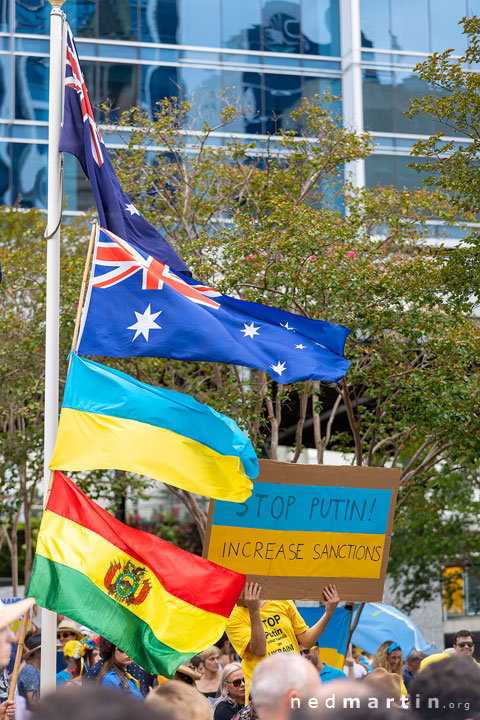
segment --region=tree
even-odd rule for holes
[[[341,184],[343,164],[369,154],[369,137],[344,131],[319,98],[304,102],[292,116],[293,129],[248,145],[234,139],[214,145],[215,131],[224,130],[237,111],[227,106],[217,127],[204,126],[203,133],[192,135],[181,130],[190,107],[185,103],[162,102],[154,119],[136,110],[122,121],[133,128],[125,151],[118,154],[116,164],[123,186],[153,223],[160,226],[199,278],[223,291],[248,300],[267,303],[310,317],[343,323],[352,329],[345,354],[353,364],[340,386],[308,382],[289,386],[277,385],[262,373],[228,366],[160,361],[154,371],[164,384],[189,392],[238,420],[246,429],[261,454],[276,459],[283,415],[293,404],[296,408],[294,461],[298,461],[306,431],[312,429],[319,463],[327,448],[352,452],[355,464],[398,466],[402,471],[397,525],[411,527],[412,501],[422,498],[425,504],[438,482],[475,463],[478,453],[478,377],[476,356],[480,330],[467,318],[472,306],[454,280],[465,270],[459,258],[421,243],[428,218],[454,222],[459,214],[443,193],[389,189],[357,190]],[[412,554],[394,542],[392,546],[393,565],[404,572],[399,591],[405,593],[411,576],[405,571]],[[438,572],[421,588],[424,593],[440,587]],[[425,560],[434,557],[438,547],[432,543]],[[457,547],[447,543],[446,551],[453,557]]]
[[[434,53],[414,68],[420,77],[432,86],[432,93],[424,97],[412,100],[408,112],[411,117],[417,114],[426,114],[445,127],[427,139],[418,141],[413,145],[412,156],[422,157],[422,162],[411,165],[418,173],[427,173],[423,180],[424,185],[439,188],[447,192],[453,207],[467,214],[472,222],[476,222],[480,207],[480,108],[478,100],[480,88],[480,76],[476,70],[480,59],[480,17],[462,18],[463,32],[468,38],[468,48],[463,56],[453,59],[454,48]],[[466,297],[474,291],[478,297],[480,257],[480,230],[473,226],[464,239],[451,254],[456,271],[451,280],[455,292]]]

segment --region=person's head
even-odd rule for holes
[[[474,639],[471,632],[467,630],[459,630],[454,637],[453,643],[453,647],[458,654],[464,655],[468,657],[472,657],[475,647]]]
[[[23,656],[26,661],[38,667],[40,665],[41,651],[41,635],[42,634],[38,633],[30,636],[25,639],[25,648]]]
[[[130,657],[122,650],[109,641],[102,637],[99,637],[99,646],[101,657],[105,661],[97,679],[98,684],[101,684],[105,675],[113,669],[123,680],[125,668],[132,662]]]
[[[80,647],[80,642],[76,640],[71,640],[66,642],[63,648],[64,661],[68,670],[72,670],[77,664],[76,656],[77,652]]]
[[[410,672],[414,675],[418,673],[422,659],[426,657],[425,653],[413,649],[408,656],[405,662],[405,664]]]
[[[191,658],[188,664],[189,666],[201,675],[204,673],[204,665],[202,657],[198,655]]]
[[[227,654],[230,650],[230,643],[228,637],[226,633],[223,633],[222,637],[215,643],[215,645],[219,650],[221,654]]]
[[[394,699],[392,705],[400,707],[401,699],[401,684],[400,677],[397,673],[389,671],[383,668],[375,668],[367,675],[361,681],[374,691],[370,693],[375,696],[379,695]]]
[[[413,679],[409,686],[412,707],[417,715],[422,720],[462,720],[474,718],[480,718],[480,669],[470,658],[456,654],[439,661],[432,663],[420,671]]]
[[[156,710],[128,694],[112,689],[87,685],[76,687],[69,686],[45,697],[32,708],[32,720],[85,720],[133,720],[170,720],[171,716],[160,709]]]
[[[299,648],[301,656],[308,660],[319,670],[320,668],[321,661],[320,661],[318,644],[309,649],[304,647],[300,645]]]
[[[226,665],[222,673],[220,687],[223,697],[230,698],[235,704],[243,705],[245,700],[245,682],[244,671],[239,663],[234,662]]]
[[[286,720],[293,706],[292,701],[307,693],[320,683],[318,674],[313,664],[295,653],[277,653],[266,657],[257,664],[252,675],[250,689],[251,696],[260,720]]]
[[[173,679],[189,685],[194,686],[196,681],[201,679],[202,675],[193,668],[188,664],[181,664],[177,669],[173,675]]]
[[[210,704],[206,698],[193,687],[179,681],[174,680],[170,680],[152,689],[146,699],[144,704],[161,713],[171,720],[185,720],[186,717],[192,720],[211,720],[212,715]]]
[[[401,648],[399,644],[391,640],[387,640],[380,645],[373,658],[372,668],[382,668],[393,673],[401,674],[403,663]]]
[[[211,674],[215,674],[219,672],[220,660],[220,652],[218,646],[213,646],[200,653],[200,656],[203,662],[204,666],[205,673]]]
[[[68,642],[72,640],[81,640],[82,634],[75,623],[71,621],[63,619],[57,627],[57,639],[62,646],[64,646]]]

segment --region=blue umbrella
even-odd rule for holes
[[[359,622],[352,636],[352,643],[367,652],[373,654],[384,641],[391,640],[399,644],[405,659],[414,648],[427,654],[433,652],[436,648],[434,643],[427,644],[421,632],[409,617],[394,607],[383,603],[366,603],[361,614]]]

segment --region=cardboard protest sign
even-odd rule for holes
[[[23,619],[21,616],[20,618],[9,623],[9,627],[12,632],[16,632],[21,630]],[[8,605],[17,603],[24,599],[20,597],[10,597],[8,598],[1,598],[1,600],[4,605]],[[26,631],[28,632],[31,626],[32,609],[31,608],[27,620],[27,626]]]
[[[272,599],[322,599],[322,589],[329,582],[335,583],[342,600],[361,601],[377,601],[382,599],[400,471],[374,467],[303,465],[260,460],[260,473],[249,499],[244,504],[211,500],[203,556],[221,565],[246,574],[248,579],[262,584],[262,597]]]

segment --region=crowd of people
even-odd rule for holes
[[[227,625],[227,632],[217,643],[178,668],[173,679],[153,675],[140,668],[121,648],[60,616],[57,629],[57,693],[40,699],[41,636],[34,622],[25,640],[21,666],[13,698],[9,699],[10,679],[16,652],[16,639],[6,626],[18,611],[12,605],[0,607],[0,720],[35,720],[80,719],[80,708],[92,720],[121,720],[127,713],[139,720],[233,720],[301,720],[362,718],[428,720],[439,718],[458,720],[480,720],[480,665],[474,660],[475,640],[468,629],[458,632],[450,649],[428,656],[414,649],[404,661],[401,646],[393,639],[383,642],[373,656],[350,646],[342,670],[328,665],[321,659],[317,642],[327,625],[339,601],[335,586],[327,586],[324,591],[325,614],[310,628],[304,623],[293,602],[260,600],[261,587],[254,583],[247,583],[241,603],[235,608]]]

